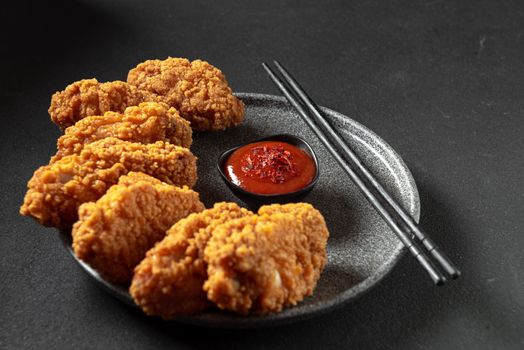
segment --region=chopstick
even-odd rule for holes
[[[416,236],[428,251],[444,270],[454,279],[461,275],[458,269],[444,253],[418,225],[412,217],[405,211],[403,207],[396,202],[370,172],[357,156],[342,139],[338,133],[326,120],[315,103],[301,87],[298,83],[280,63],[276,61],[274,63],[289,84],[312,113],[323,128],[331,135],[338,146],[342,149],[344,154],[350,158],[357,168],[371,184],[373,187],[401,218],[402,220]]]
[[[270,77],[288,100],[295,108],[303,119],[326,147],[341,167],[349,176],[402,242],[425,269],[436,284],[441,286],[446,280],[445,276],[435,266],[426,253],[429,253],[452,278],[457,278],[461,273],[441,250],[417,224],[413,218],[394,200],[345,142],[333,127],[326,121],[318,107],[286,69],[276,61],[273,61],[284,78],[281,80],[266,63],[262,64]],[[360,176],[352,167],[357,168],[371,186],[369,188]],[[411,237],[410,230],[421,241],[419,242]],[[341,153],[345,156],[346,160],[339,154]],[[425,247],[426,251],[421,247],[420,243]],[[331,138],[327,137],[324,133],[328,134]],[[400,219],[398,224],[396,219]],[[378,194],[377,198],[374,192]]]

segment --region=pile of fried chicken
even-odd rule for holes
[[[193,188],[197,180],[196,158],[190,150],[193,131],[222,130],[240,124],[244,116],[244,105],[232,92],[222,72],[207,62],[180,58],[144,61],[128,73],[127,83],[120,81],[100,83],[95,79],[77,81],[51,97],[50,118],[65,132],[57,141],[57,151],[48,164],[37,169],[28,184],[28,189],[20,213],[32,217],[46,226],[72,230],[73,249],[77,257],[96,269],[107,281],[128,286],[132,297],[145,313],[166,319],[201,312],[212,306],[241,314],[277,312],[286,306],[295,304],[312,294],[326,262],[326,246],[329,233],[321,213],[308,203],[276,204],[264,206],[254,213],[233,203],[221,202],[206,210]]]

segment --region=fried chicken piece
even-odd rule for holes
[[[169,184],[193,187],[197,179],[196,164],[196,157],[186,148],[177,146],[161,141],[151,144],[132,143],[109,137],[86,145],[80,154],[69,155],[51,164],[39,168],[28,183],[28,190],[20,211],[22,215],[31,216],[46,226],[52,226],[60,228],[69,228],[78,218],[77,210],[81,203],[95,201],[103,195],[109,187],[117,183],[119,177],[131,171],[140,171]]]
[[[208,298],[220,308],[242,314],[255,313],[262,314],[281,311],[285,305],[294,305],[305,297],[312,294],[327,259],[326,250],[328,231],[322,215],[308,203],[263,206],[259,209],[259,214],[231,221],[216,228],[204,251],[204,258],[208,265],[208,279],[203,286]]]
[[[108,137],[114,137],[127,141],[145,143],[153,143],[157,141],[166,141],[179,146],[189,148],[192,142],[192,130],[188,121],[180,117],[176,109],[170,108],[166,105],[153,102],[146,102],[139,105],[126,108],[123,114],[116,112],[107,112],[100,116],[91,116],[84,118],[65,130],[65,134],[58,139],[56,156],[52,158],[51,163],[67,155],[80,153],[85,144]]]
[[[88,116],[101,115],[108,111],[123,112],[129,106],[135,106],[142,102],[156,100],[154,96],[146,91],[142,91],[133,86],[121,81],[100,83],[95,79],[85,79],[73,83],[69,85],[62,91],[57,92],[52,96],[50,106],[48,110],[52,120],[56,124],[63,130],[80,120]]]
[[[198,60],[192,61],[182,58],[169,58],[162,60],[148,60],[140,64],[129,72],[127,82],[141,90],[149,92],[160,96],[162,101],[176,108],[182,117],[190,121],[193,129],[198,131],[213,130],[222,130],[241,123],[244,116],[244,104],[233,95],[224,75],[219,69],[204,61]]]
[[[77,257],[89,264],[110,282],[122,284],[129,283],[133,275],[133,269],[144,257],[147,251],[157,242],[163,239],[166,234],[166,230],[179,220],[192,213],[204,210],[204,205],[200,202],[198,193],[185,186],[181,188],[167,184],[142,173],[131,172],[120,178],[118,184],[114,185],[97,201],[82,204],[79,209],[79,220],[74,224],[72,232],[74,251]]]
[[[135,272],[130,289],[131,294],[137,304],[143,309],[146,314],[160,316],[165,319],[171,319],[177,315],[191,314],[203,311],[210,305],[202,288],[207,276],[207,265],[203,260],[203,251],[216,226],[237,218],[253,214],[246,209],[240,208],[236,203],[215,203],[213,208],[189,216],[173,225],[164,239],[148,252],[145,259],[135,268]]]

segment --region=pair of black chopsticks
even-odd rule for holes
[[[273,62],[281,74],[281,78],[265,63],[261,63],[272,80],[303,119],[322,142],[338,163],[362,192],[367,199],[378,212],[402,242],[425,269],[436,284],[441,285],[445,283],[446,278],[440,269],[436,267],[430,257],[453,279],[460,277],[460,272],[450,260],[419,226],[411,216],[388,193],[325,118],[317,105],[300,86],[287,70],[278,61]]]

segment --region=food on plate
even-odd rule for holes
[[[142,102],[156,100],[149,92],[140,90],[133,86],[121,81],[100,83],[95,79],[85,79],[73,83],[69,85],[62,91],[57,92],[52,96],[50,106],[48,110],[50,116],[53,122],[63,130],[80,120],[88,116],[101,115],[108,111],[123,112],[129,106],[135,106]]]
[[[327,260],[326,246],[329,233],[322,214],[308,203],[262,205],[256,214],[233,203],[221,202],[206,210],[196,191],[191,189],[197,181],[196,157],[190,151],[193,131],[217,131],[240,124],[244,117],[244,104],[233,94],[223,73],[207,61],[168,57],[164,60],[147,60],[130,70],[126,82],[118,81],[101,83],[94,79],[80,80],[53,94],[48,112],[52,119],[65,133],[57,140],[57,152],[48,165],[38,168],[30,180],[20,213],[32,217],[45,226],[71,230],[73,251],[78,258],[96,270],[108,282],[127,286],[134,301],[146,314],[167,319],[201,312],[214,305],[220,309],[244,315],[277,312],[290,305],[295,305],[313,292]],[[229,180],[247,191],[259,194],[285,194],[311,188],[317,172],[314,156],[289,143],[278,141],[262,141],[236,149],[228,158],[223,169]]]
[[[86,117],[66,129],[65,134],[58,139],[56,156],[51,161],[55,161],[65,156],[80,152],[85,144],[108,137],[113,137],[127,141],[145,143],[153,143],[157,141],[166,141],[174,145],[189,148],[192,142],[192,130],[188,121],[180,117],[178,113],[174,108],[170,108],[166,105],[153,102],[144,102],[138,106],[128,107],[123,113],[115,112],[107,112],[102,115]]]
[[[197,60],[191,62],[184,58],[168,58],[163,60],[148,60],[140,64],[129,72],[127,82],[140,90],[160,96],[160,100],[177,109],[182,117],[190,121],[193,129],[198,131],[213,130],[222,130],[241,123],[244,116],[244,104],[233,95],[224,75],[219,69],[205,61]]]
[[[138,106],[128,107],[123,114],[115,112],[107,112],[101,116],[90,116],[79,121],[74,125],[66,129],[65,133],[57,142],[58,150],[56,159],[75,153],[79,153],[85,144],[108,137],[113,137],[127,141],[145,143],[152,143],[158,141],[166,141],[172,144],[189,148],[192,142],[192,131],[187,121],[179,116],[177,111],[173,108],[169,108],[164,103],[146,102]]]
[[[28,183],[28,189],[20,213],[34,218],[44,225],[60,228],[68,228],[77,220],[78,216],[77,210],[81,203],[95,201],[103,195],[109,187],[117,183],[119,177],[131,171],[143,172],[169,184],[180,186],[186,185],[193,188],[197,178],[196,158],[187,148],[179,147],[163,141],[150,144],[134,143],[120,140],[113,137],[109,137],[86,145],[80,153],[67,156],[53,163],[39,168]]]
[[[261,141],[246,145],[235,150],[227,159],[224,165],[224,172],[230,181],[245,190],[253,193],[262,194],[280,194],[298,191],[310,184],[314,178],[317,171],[315,163],[311,157],[303,150],[291,144],[280,141]]]
[[[242,122],[244,115],[244,104],[234,96],[222,72],[207,62],[199,60],[192,61],[182,58],[169,58],[165,60],[149,60],[141,63],[128,73],[128,83],[117,81],[100,83],[95,79],[86,79],[75,82],[69,85],[62,91],[56,92],[52,97],[50,106],[48,111],[53,121],[63,130],[88,116],[98,116],[110,111],[123,113],[128,106],[136,106],[143,102],[163,102],[179,110],[181,116],[191,122],[191,127],[197,131],[214,130],[223,130],[229,127],[237,125]]]
[[[321,214],[309,204],[304,203],[262,206],[257,215],[232,203],[218,203],[212,208],[189,216],[173,225],[163,240],[156,244],[136,268],[130,289],[133,298],[146,314],[160,316],[165,319],[171,319],[177,316],[201,312],[214,303],[220,308],[242,314],[277,312],[287,305],[294,305],[306,296],[312,294],[326,261],[327,228]]]
[[[262,314],[281,311],[284,306],[296,304],[305,297],[312,294],[327,259],[326,246],[329,233],[322,214],[309,204],[303,203],[281,205],[276,204],[260,207],[258,214],[230,221],[215,229],[204,251],[204,259],[208,265],[208,280],[203,284],[208,298],[220,308],[242,314],[257,313]]]
[[[74,224],[72,232],[74,251],[77,257],[90,265],[110,282],[122,284],[130,282],[134,268],[144,257],[147,251],[165,236],[166,230],[179,220],[192,213],[202,211],[205,206],[200,202],[198,193],[185,186],[181,188],[164,183],[150,176],[140,173],[131,172],[119,178],[118,184],[114,185],[97,201],[82,204],[79,209],[79,220]]]
[[[166,237],[147,253],[146,258],[136,267],[130,290],[131,295],[146,314],[160,316],[165,319],[170,319],[177,315],[192,314],[205,310],[210,304],[202,287],[207,277],[207,265],[203,259],[204,248],[217,226],[237,218],[253,215],[248,209],[240,208],[236,203],[215,203],[213,208],[189,216],[173,225],[168,231]]]

